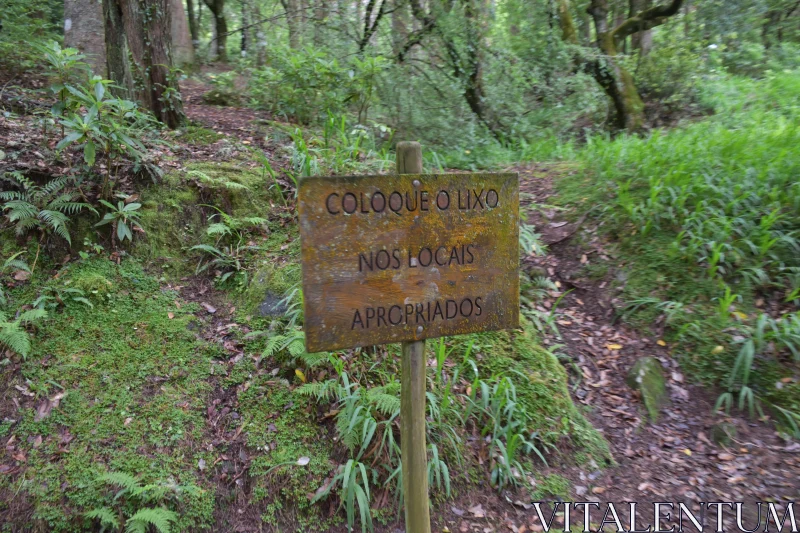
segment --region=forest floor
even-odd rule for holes
[[[597,232],[596,222],[558,206],[555,182],[577,170],[566,163],[517,165],[504,170],[519,171],[523,209],[548,248],[547,254],[525,258],[523,268],[559,283],[559,289],[540,303],[543,313],[558,308],[557,330],[542,333],[545,345],[558,354],[569,374],[572,398],[609,443],[615,464],[605,468],[592,463],[578,467],[565,454],[536,473],[536,480],[563,479],[570,483],[559,490],[544,490],[568,501],[613,502],[620,508],[630,500],[642,504],[641,522],[652,523],[650,502],[687,502],[693,510],[700,501],[773,501],[783,503],[795,501],[800,493],[800,444],[784,440],[770,422],[739,417],[721,418],[712,408],[718,392],[692,384],[691,376],[684,376],[669,345],[654,334],[633,330],[617,319],[619,287],[626,282],[619,267],[626,261]],[[212,376],[209,405],[203,406],[208,432],[203,443],[225,443],[224,461],[231,466],[219,479],[218,498],[232,503],[226,508],[237,515],[215,518],[237,531],[265,531],[259,511],[249,508],[240,481],[252,464],[247,441],[241,430],[233,431],[219,420],[238,410],[239,396],[247,392],[247,383],[231,389]],[[220,153],[234,145],[257,146],[271,156],[278,152],[279,140],[265,136],[266,124],[276,124],[273,117],[249,109],[206,105],[201,99],[207,87],[191,80],[184,85],[184,105],[190,119],[214,132],[215,138],[203,146],[184,146],[176,151],[177,165],[220,159]],[[460,494],[452,501],[438,504],[433,519],[435,531],[468,533],[543,531],[543,527],[523,491],[497,492],[484,483],[483,488]],[[199,336],[226,352],[223,364],[232,367],[246,355],[232,333],[241,330],[228,297],[207,277],[193,275],[162,285],[162,291],[176,291],[192,310]],[[641,399],[624,381],[629,369],[642,356],[656,357],[665,369],[671,401],[655,422],[648,421]],[[18,123],[0,120],[0,131],[5,137],[4,151],[24,143]],[[735,436],[722,445],[714,443],[713,433],[725,423],[735,428]],[[6,389],[0,413],[9,415],[19,410],[19,404]],[[384,525],[376,525],[376,531],[402,531],[402,523],[390,520]],[[19,453],[13,435],[5,444],[9,460]],[[41,167],[41,158],[31,151],[24,168]],[[0,475],[14,475],[18,469],[0,465]],[[29,510],[22,504],[15,510],[22,516]],[[33,406],[33,400],[23,398],[23,405]],[[619,513],[626,524],[627,512]],[[678,521],[665,521],[668,527]]]
[[[564,465],[543,469],[542,475],[559,474],[572,482],[569,493],[576,501],[603,502],[636,502],[643,505],[641,516],[645,524],[652,523],[652,502],[693,502],[692,510],[698,510],[697,502],[720,501],[764,502],[773,501],[784,504],[795,501],[800,491],[800,443],[785,440],[769,421],[735,417],[721,418],[713,409],[718,392],[690,383],[664,341],[625,326],[615,312],[621,303],[616,297],[625,281],[617,276],[617,267],[625,258],[612,255],[610,243],[595,235],[597,228],[585,223],[586,217],[553,206],[557,194],[553,183],[566,173],[577,172],[568,165],[541,163],[510,167],[502,170],[519,172],[523,208],[548,247],[547,255],[527,257],[522,268],[534,268],[560,284],[561,291],[542,302],[542,311],[549,311],[556,304],[562,318],[557,321],[559,334],[545,333],[545,344],[553,346],[571,372],[571,390],[574,403],[585,406],[590,420],[609,442],[616,466],[595,470]],[[515,533],[543,530],[538,518],[531,506],[490,492],[465,495],[434,519],[436,523],[453,531],[499,531],[498,523]],[[639,394],[624,382],[630,368],[643,356],[657,357],[665,369],[671,401],[656,422],[649,422]],[[200,96],[205,88],[200,84],[188,87],[188,117],[217,131],[253,142],[259,132],[241,124],[257,119],[251,110],[203,105]],[[721,446],[712,441],[712,434],[722,428],[735,436]],[[601,277],[591,273],[592,265],[603,265]],[[667,528],[678,523],[676,515],[664,522]],[[556,299],[567,291],[559,304]]]

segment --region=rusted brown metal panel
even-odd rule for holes
[[[519,183],[517,174],[480,174],[396,175],[304,178],[299,185],[298,198],[302,255],[306,348],[310,352],[422,339],[517,327],[519,322],[518,232],[519,214]]]

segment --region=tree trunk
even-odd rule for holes
[[[178,82],[169,72],[172,64],[171,49],[172,44],[170,0],[105,0],[108,4],[109,20],[113,23],[121,22],[128,53],[126,54],[132,62],[130,69],[137,97],[145,108],[150,109],[159,120],[172,129],[185,124],[185,118],[180,97]],[[123,79],[114,79],[118,83],[124,83],[125,70],[118,67],[119,56],[109,57],[109,66],[114,65],[113,70],[117,75],[122,74]],[[117,33],[120,28],[114,24],[110,24],[106,26],[106,32]],[[112,42],[119,38],[107,34],[107,41]]]
[[[140,100],[134,89],[133,76],[128,58],[128,48],[122,18],[122,14],[119,4],[113,0],[104,0],[103,9],[105,33],[106,61],[108,74],[108,78],[114,81],[116,86],[110,87],[111,93],[120,98],[135,100]]]
[[[246,0],[241,0],[241,24],[242,28],[241,32],[240,51],[242,58],[246,57],[248,52],[248,45],[250,29],[248,27],[250,24],[250,8]]]
[[[213,42],[212,51],[218,61],[223,63],[227,62],[227,22],[224,10],[225,4],[225,0],[204,0],[206,5],[212,13],[214,20],[214,29],[215,37]]]
[[[299,0],[280,0],[286,14],[288,34],[289,34],[289,47],[295,50],[300,48],[299,8]]]
[[[318,47],[323,45],[326,35],[326,26],[329,13],[329,9],[327,4],[327,0],[315,0],[314,13],[315,24],[314,29],[314,45]]]
[[[95,0],[64,0],[64,46],[76,48],[86,55],[86,61],[95,73],[103,77],[107,77],[106,58],[106,51],[102,28],[104,23],[103,6]]]
[[[194,49],[187,16],[184,7],[183,0],[168,0],[171,11],[170,17],[171,25],[172,53],[173,61],[175,66],[179,66],[190,65],[194,63]]]
[[[406,0],[393,0],[393,8],[391,21],[392,31],[392,48],[394,57],[399,56],[407,39],[408,34],[409,16],[408,6]]]
[[[196,12],[195,14],[194,0],[186,0],[186,8],[188,16],[189,28],[192,41],[193,48],[196,50],[199,44],[199,39],[198,22]]]
[[[631,132],[639,131],[644,126],[644,105],[630,73],[625,69],[617,58],[618,53],[614,35],[608,28],[608,7],[607,0],[592,0],[588,11],[594,20],[597,37],[597,46],[605,56],[600,60],[593,63],[592,74],[611,100],[614,108],[611,119],[614,128]]]
[[[645,30],[633,33],[631,36],[631,48],[639,53],[640,58],[647,55],[652,47],[653,38],[652,35],[652,30]],[[633,17],[638,13],[646,9],[650,8],[652,4],[652,0],[630,0],[630,7],[629,16]]]
[[[486,104],[486,97],[483,79],[483,52],[486,45],[485,40],[488,30],[489,15],[483,8],[482,0],[465,0],[465,10],[466,30],[465,35],[467,39],[466,58],[467,73],[464,94],[465,99],[472,111],[498,141],[502,141],[502,129]]]

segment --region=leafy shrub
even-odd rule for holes
[[[226,73],[211,74],[208,76],[212,89],[204,94],[202,98],[205,103],[213,105],[226,106],[239,106],[241,103],[241,95],[236,86],[235,81],[238,74],[234,71],[224,72]]]
[[[310,124],[323,117],[326,112],[338,114],[349,108],[356,112],[359,123],[366,124],[370,108],[378,102],[379,94],[378,89],[380,78],[390,63],[381,56],[354,58],[345,66],[327,53],[311,46],[300,50],[282,49],[276,52],[271,66],[253,70],[249,81],[249,93],[255,105],[302,124]]]
[[[55,148],[61,150],[74,145],[78,145],[89,168],[93,168],[98,160],[104,158],[107,166],[101,192],[107,198],[111,196],[111,177],[123,159],[137,166],[143,164],[145,148],[143,141],[157,123],[151,114],[140,111],[137,104],[129,100],[114,97],[106,89],[113,81],[90,75],[85,77],[88,67],[81,61],[83,57],[74,49],[62,49],[58,43],[52,42],[42,50],[49,66],[49,72],[54,80],[51,90],[59,99],[51,111],[54,121],[60,125],[62,136]]]
[[[703,59],[681,39],[670,39],[658,43],[647,55],[640,59],[640,63],[636,71],[636,82],[642,97],[647,101],[656,101],[677,110],[681,110],[686,106],[696,102],[698,95],[698,85],[704,70]]]
[[[758,77],[763,75],[767,64],[765,50],[763,44],[755,42],[745,41],[733,42],[721,46],[720,53],[722,64],[728,72],[739,75]]]
[[[310,123],[326,110],[337,112],[343,108],[344,100],[344,88],[346,84],[346,71],[337,60],[329,58],[322,51],[309,47],[299,50],[283,49],[275,54],[272,66],[254,70],[250,80],[249,93],[257,106],[304,124]]]
[[[63,2],[54,2],[47,0],[4,0],[2,4],[2,31],[0,31],[0,66],[4,69],[22,71],[32,71],[40,66],[41,56],[38,46],[42,41],[59,36],[63,33]]]
[[[138,212],[141,207],[140,203],[126,201],[131,197],[125,197],[125,200],[119,200],[116,206],[104,200],[99,200],[108,210],[101,221],[96,224],[96,227],[108,224],[112,224],[112,244],[113,242],[115,233],[121,244],[126,238],[131,242],[133,239],[132,228],[144,232],[140,222],[141,213]]]

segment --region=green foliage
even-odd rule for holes
[[[30,304],[36,309],[52,311],[57,309],[61,306],[65,306],[69,303],[79,303],[91,308],[94,305],[85,297],[85,293],[81,289],[65,286],[45,286],[42,290],[38,297]]]
[[[85,75],[89,68],[80,60],[84,58],[74,49],[63,49],[54,41],[41,48],[55,82],[49,89],[60,99],[51,110],[52,118],[61,126],[61,138],[55,147],[59,151],[73,145],[78,145],[83,155],[84,162],[92,169],[98,159],[105,157],[107,165],[101,193],[110,196],[111,177],[117,163],[123,158],[137,165],[143,162],[146,149],[142,141],[155,126],[156,122],[149,114],[141,112],[135,102],[112,96],[107,89],[113,82],[99,76]]]
[[[729,409],[735,405],[753,414],[763,406],[770,407],[791,426],[800,406],[791,390],[776,389],[775,382],[793,373],[797,359],[796,306],[800,251],[800,220],[796,215],[800,206],[800,189],[795,178],[800,164],[792,149],[800,140],[796,100],[800,92],[800,74],[785,72],[757,83],[734,77],[705,86],[700,99],[720,113],[716,116],[667,133],[656,130],[646,137],[593,138],[577,157],[595,170],[587,176],[566,179],[563,196],[587,205],[600,204],[607,231],[621,239],[621,249],[630,262],[624,275],[627,306],[622,315],[640,325],[663,321],[684,354],[683,364],[700,380],[726,387],[716,407]],[[776,302],[768,312],[753,305],[757,300]]]
[[[31,349],[31,343],[29,334],[25,327],[30,325],[47,317],[47,312],[42,309],[33,309],[21,312],[15,317],[7,317],[0,309],[0,347],[8,349],[18,354],[25,360],[29,354]]]
[[[642,98],[649,102],[657,102],[667,108],[666,112],[687,112],[697,105],[699,96],[699,86],[706,71],[706,67],[700,54],[691,48],[692,44],[680,39],[674,39],[674,33],[681,21],[671,20],[657,34],[660,39],[646,56],[638,58],[638,64],[634,66],[637,86],[641,93]]]
[[[111,527],[118,530],[124,517],[125,533],[146,533],[151,526],[161,533],[170,533],[174,524],[178,521],[178,513],[159,505],[172,499],[180,500],[184,493],[196,494],[199,490],[192,485],[182,486],[171,480],[165,483],[144,484],[137,478],[123,472],[108,472],[97,477],[96,482],[122,488],[114,496],[117,508],[116,512],[108,507],[97,508],[83,514],[88,518],[99,520],[102,528]],[[145,505],[157,505],[146,508]]]
[[[4,201],[2,208],[8,221],[13,224],[17,235],[24,235],[31,230],[39,231],[40,240],[45,240],[53,234],[57,235],[71,244],[71,239],[68,227],[71,218],[85,209],[95,212],[93,208],[87,203],[75,201],[78,195],[73,192],[63,192],[71,180],[66,176],[50,180],[45,186],[38,186],[18,172],[7,174],[3,179],[20,189],[0,192],[0,200]]]
[[[51,0],[2,0],[2,31],[0,31],[0,67],[6,71],[29,72],[36,72],[41,66],[41,55],[38,47],[41,43],[50,39],[60,37],[63,33],[63,2],[55,2]]]
[[[127,201],[131,197],[126,197],[122,200],[119,200],[116,206],[111,203],[100,199],[100,203],[108,209],[101,221],[94,225],[97,227],[108,224],[112,224],[112,242],[115,234],[121,245],[127,237],[129,241],[133,240],[132,228],[137,228],[143,232],[140,222],[141,213],[138,212],[141,207],[140,203]]]
[[[13,269],[26,273],[30,276],[31,272],[31,268],[26,262],[18,258],[26,252],[21,251],[15,253],[5,260],[1,266],[0,264],[0,306],[3,306],[7,304],[7,299],[3,282],[1,277],[11,274]]]
[[[204,94],[202,98],[205,103],[213,105],[228,106],[237,106],[241,104],[241,93],[237,90],[235,82],[238,75],[235,70],[223,73],[211,74],[208,76],[212,89]]]
[[[346,72],[336,59],[331,58],[322,51],[308,47],[301,50],[282,49],[275,57],[275,61],[272,66],[253,70],[250,82],[250,95],[258,107],[264,108],[275,114],[290,118],[303,124],[308,124],[327,110],[337,112],[343,108]]]
[[[370,500],[369,481],[365,465],[356,460],[350,459],[345,464],[340,466],[330,485],[326,486],[324,490],[315,495],[312,503],[327,497],[333,488],[341,485],[340,496],[342,504],[346,509],[348,530],[352,532],[355,521],[355,504],[358,503],[362,533],[373,530],[372,520],[370,512]]]
[[[224,284],[231,276],[239,277],[239,282],[242,286],[247,284],[247,269],[245,265],[245,254],[254,247],[246,243],[248,233],[254,229],[262,226],[267,223],[266,219],[259,217],[234,217],[213,206],[205,206],[213,209],[217,212],[208,219],[212,222],[207,229],[206,234],[215,239],[214,245],[204,244],[195,245],[189,250],[201,252],[202,257],[197,266],[196,273],[204,272],[213,267],[218,272],[217,276],[219,284]],[[216,218],[217,222],[212,221]]]

